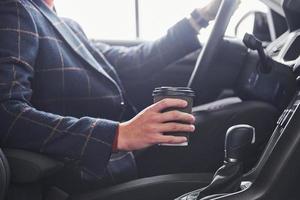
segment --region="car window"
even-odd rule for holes
[[[106,39],[119,40],[117,39],[131,40],[136,38],[135,33],[135,5],[133,0],[78,0],[55,0],[55,7],[59,16],[71,18],[78,22],[82,27],[86,33],[89,38],[94,39]]]
[[[166,33],[167,29],[173,25],[181,19],[189,15],[190,12],[201,4],[201,0],[144,0],[140,0],[140,21],[141,37],[144,39],[148,39],[152,40],[161,36]],[[206,0],[202,0],[203,3]]]
[[[250,0],[252,1],[246,0],[242,0],[238,8],[231,19],[231,20],[227,29],[226,34],[228,36],[235,36],[235,28],[238,23],[242,17],[253,11],[258,11],[266,13],[268,12],[268,8],[265,4],[258,0]],[[244,28],[245,32],[251,32],[253,31],[254,23],[254,16],[249,16],[243,21],[242,28],[243,30]],[[244,34],[241,34],[236,36],[240,37],[239,38],[243,37]]]
[[[160,37],[173,25],[181,19],[189,15],[192,10],[208,0],[135,0],[87,0],[83,1],[65,0],[56,0],[56,9],[59,16],[71,18],[79,22],[87,34],[89,38],[94,39],[125,40],[132,40],[136,39],[149,40],[153,40]],[[255,10],[266,11],[267,9],[265,5],[258,0],[242,0],[240,5],[232,19],[228,28],[226,35],[234,36],[234,29],[236,24],[243,15],[251,10]],[[212,22],[207,29],[201,31],[200,38],[203,43],[207,38],[213,24]],[[251,20],[248,25],[245,26],[251,26]],[[139,22],[137,27],[137,18]]]

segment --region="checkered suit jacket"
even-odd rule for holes
[[[112,145],[118,125],[118,121],[122,120],[122,114],[126,108],[126,99],[121,80],[130,76],[135,78],[144,76],[154,70],[158,70],[198,48],[199,44],[195,33],[187,20],[183,20],[169,30],[166,36],[156,41],[143,44],[133,48],[113,47],[104,44],[100,46],[100,50],[93,47],[77,23],[73,21],[60,18],[44,4],[43,0],[0,0],[0,138],[2,147],[18,148],[46,154],[52,157],[77,164],[83,172],[101,179],[105,174],[117,174],[127,170],[127,175],[133,175],[134,161],[131,153],[112,156]]]

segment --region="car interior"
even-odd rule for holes
[[[269,9],[269,13],[253,12],[247,14],[255,16],[253,33],[246,33],[243,39],[225,36],[225,32],[232,16],[238,5],[239,0],[223,0],[212,30],[208,39],[201,49],[170,65],[161,72],[148,77],[136,83],[137,77],[129,77],[125,87],[131,100],[140,111],[152,103],[152,92],[154,88],[162,86],[190,87],[197,93],[193,111],[196,118],[196,125],[201,133],[192,135],[190,147],[154,147],[143,151],[143,159],[153,159],[162,160],[160,165],[148,166],[155,168],[172,163],[172,169],[164,168],[160,175],[151,174],[147,177],[100,189],[91,188],[88,192],[79,192],[69,187],[65,187],[57,181],[63,172],[64,163],[40,154],[19,149],[0,149],[0,200],[103,200],[107,199],[116,200],[126,199],[135,200],[167,200],[171,199],[186,200],[200,199],[205,200],[221,199],[236,200],[259,200],[300,199],[298,187],[300,160],[300,113],[299,109],[300,99],[299,87],[300,57],[300,0],[261,0]],[[139,41],[130,42],[122,41],[103,41],[111,45],[133,46],[140,45]],[[179,157],[189,167],[183,168],[175,167]],[[96,46],[102,41],[93,40]],[[186,155],[200,159],[188,159]],[[242,24],[245,15],[238,24]],[[235,31],[239,32],[238,25]]]

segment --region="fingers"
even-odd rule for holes
[[[168,136],[167,136],[161,136],[158,141],[158,144],[164,144],[162,143],[173,144],[179,144],[187,142],[187,138],[185,137]]]
[[[194,124],[195,122],[195,117],[193,115],[186,113],[178,111],[171,111],[167,112],[160,114],[159,119],[158,117],[159,122],[163,122],[178,121],[184,122],[190,124]]]
[[[175,108],[173,107],[180,108],[185,108],[188,104],[185,100],[177,99],[164,99],[156,103],[151,106],[151,109],[156,112],[160,112],[168,108]]]
[[[159,125],[158,129],[160,133],[169,132],[194,132],[195,130],[195,126],[193,125],[188,124],[172,123],[167,123]]]

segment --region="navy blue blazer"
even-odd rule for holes
[[[103,44],[98,49],[94,48],[76,22],[60,18],[40,0],[7,0],[0,2],[0,139],[2,147],[18,148],[36,152],[40,152],[61,160],[74,163],[84,172],[95,177],[101,178],[106,174],[117,174],[123,170],[134,169],[134,159],[131,153],[112,156],[112,145],[118,125],[126,108],[126,96],[121,82],[122,78],[130,76],[134,78],[142,77],[154,70],[159,70],[189,53],[199,48],[199,43],[195,32],[186,19],[182,20],[168,31],[167,35],[156,41],[143,44],[133,48],[113,47]]]

